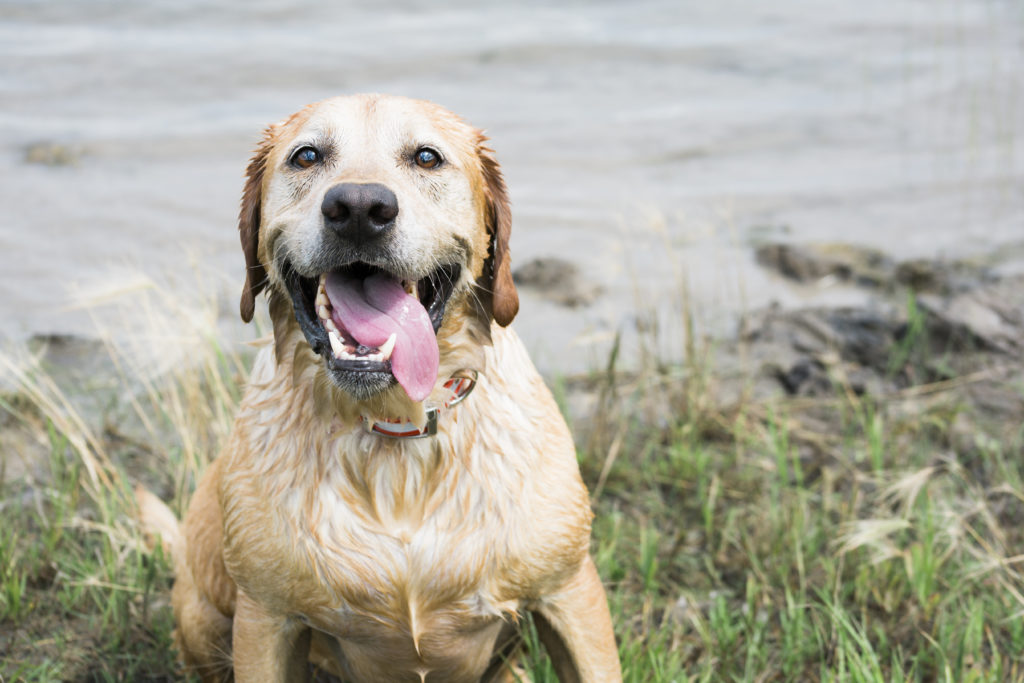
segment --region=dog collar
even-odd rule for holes
[[[452,407],[463,401],[472,391],[477,381],[478,373],[474,370],[459,370],[443,385],[448,392],[447,397],[439,407],[429,407],[426,412],[426,425],[421,429],[411,422],[400,419],[373,421],[364,416],[360,417],[366,431],[389,438],[398,439],[412,439],[432,436],[437,433],[437,426],[438,416],[441,410]]]

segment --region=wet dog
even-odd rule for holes
[[[205,680],[269,681],[303,680],[314,666],[349,681],[505,681],[523,615],[529,613],[562,681],[607,681],[621,678],[606,598],[588,551],[591,513],[568,427],[510,325],[519,308],[509,261],[510,213],[505,183],[484,135],[444,108],[422,101],[380,96],[352,96],[319,102],[268,128],[247,170],[239,228],[247,269],[240,314],[251,321],[260,292],[267,293],[274,338],[259,353],[231,435],[222,453],[206,470],[173,543],[176,579],[172,595],[181,657]]]

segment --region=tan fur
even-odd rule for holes
[[[498,165],[479,132],[436,105],[397,98],[361,96],[319,102],[269,130],[249,169],[239,228],[248,270],[240,311],[249,320],[261,288],[268,288],[275,337],[259,353],[229,441],[200,484],[191,502],[175,552],[177,580],[172,594],[183,660],[206,680],[227,680],[232,662],[236,681],[297,680],[306,676],[306,660],[350,681],[473,681],[500,674],[491,654],[506,647],[522,613],[534,611],[563,680],[613,681],[621,678],[604,591],[588,555],[591,513],[571,437],[555,403],[509,324],[519,308],[509,264],[509,206]],[[438,336],[441,366],[435,391],[425,403],[437,406],[444,392],[440,385],[458,369],[479,371],[477,388],[464,402],[441,413],[436,437],[396,441],[365,432],[359,417],[423,419],[424,409],[396,386],[366,401],[356,401],[333,384],[297,325],[273,258],[283,250],[297,260],[316,250],[316,216],[325,188],[345,180],[386,183],[398,195],[402,210],[400,255],[415,274],[452,255],[459,239],[471,247]],[[281,169],[292,144],[311,135],[332,136],[347,145],[331,176],[297,189]],[[441,145],[452,166],[442,193],[425,193],[395,159],[395,148],[420,142]]]

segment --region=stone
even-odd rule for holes
[[[73,166],[78,164],[82,155],[81,149],[60,143],[50,142],[38,142],[28,145],[25,149],[24,159],[26,163],[50,166]]]
[[[762,245],[755,250],[755,257],[758,263],[792,280],[803,283],[813,283],[830,276],[846,281],[851,281],[861,286],[880,287],[891,280],[894,267],[893,262],[879,250],[842,243],[799,246],[780,243]]]
[[[591,305],[603,291],[600,286],[586,279],[575,264],[557,257],[539,257],[528,262],[513,271],[513,279],[517,285],[530,289],[539,295],[557,304],[572,308]]]
[[[936,347],[952,351],[970,351],[981,350],[1005,353],[1018,353],[1024,343],[1024,278],[1014,278],[985,286],[950,297],[922,294],[917,297],[918,308],[925,314],[928,333],[934,340]]]

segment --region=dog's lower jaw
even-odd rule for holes
[[[311,315],[297,280],[299,276],[289,269],[284,269],[284,276],[296,281],[284,284],[288,296],[276,295],[277,300],[291,300],[288,321],[294,325],[300,339],[297,343],[304,346],[308,352],[319,359],[325,374],[339,391],[346,392],[354,401],[364,401],[372,398],[398,384],[386,363],[367,363],[365,368],[357,368],[358,363],[344,362],[336,358],[327,335],[316,315]],[[296,336],[292,330],[275,330],[275,337],[282,335],[289,340]],[[279,306],[289,305],[283,302]],[[279,352],[278,359],[283,358]]]
[[[353,423],[366,411],[394,410],[403,415],[418,415],[425,410],[409,399],[392,375],[384,373],[365,373],[354,379],[346,376],[340,377],[329,368],[333,360],[314,350],[298,322],[288,295],[274,288],[269,294],[270,317],[274,322],[273,336],[274,366],[260,374],[268,379],[279,372],[290,373],[291,386],[298,387],[308,384],[314,391],[313,409],[320,417],[329,421],[338,416],[346,423]]]
[[[328,376],[338,390],[347,394],[357,402],[363,402],[370,401],[393,387],[397,387],[395,379],[390,372],[370,371],[355,371],[333,368],[333,359],[325,358],[324,362]]]
[[[322,421],[331,429],[340,422],[346,429],[361,428],[363,418],[382,420],[400,418],[422,427],[426,422],[426,403],[412,401],[405,392],[393,379],[383,388],[375,389],[369,386],[366,392],[353,391],[350,383],[341,386],[332,375],[323,371],[322,366],[324,361],[307,347],[306,352],[312,360],[311,365],[322,370],[314,374],[313,385],[313,404]]]
[[[440,366],[434,394],[423,402],[413,402],[390,374],[378,379],[378,383],[353,386],[350,382],[340,381],[329,369],[330,360],[312,349],[296,318],[289,296],[278,288],[269,291],[270,316],[274,323],[273,337],[275,365],[264,373],[268,377],[279,372],[290,373],[291,386],[298,387],[308,384],[313,387],[313,408],[324,423],[334,423],[339,419],[343,425],[358,426],[362,417],[380,421],[408,421],[421,428],[426,424],[426,412],[429,407],[440,405],[436,389],[460,370],[474,370],[486,379],[486,349],[492,345],[492,324],[473,304],[479,296],[471,291],[458,292],[449,303],[449,309],[439,330]]]

